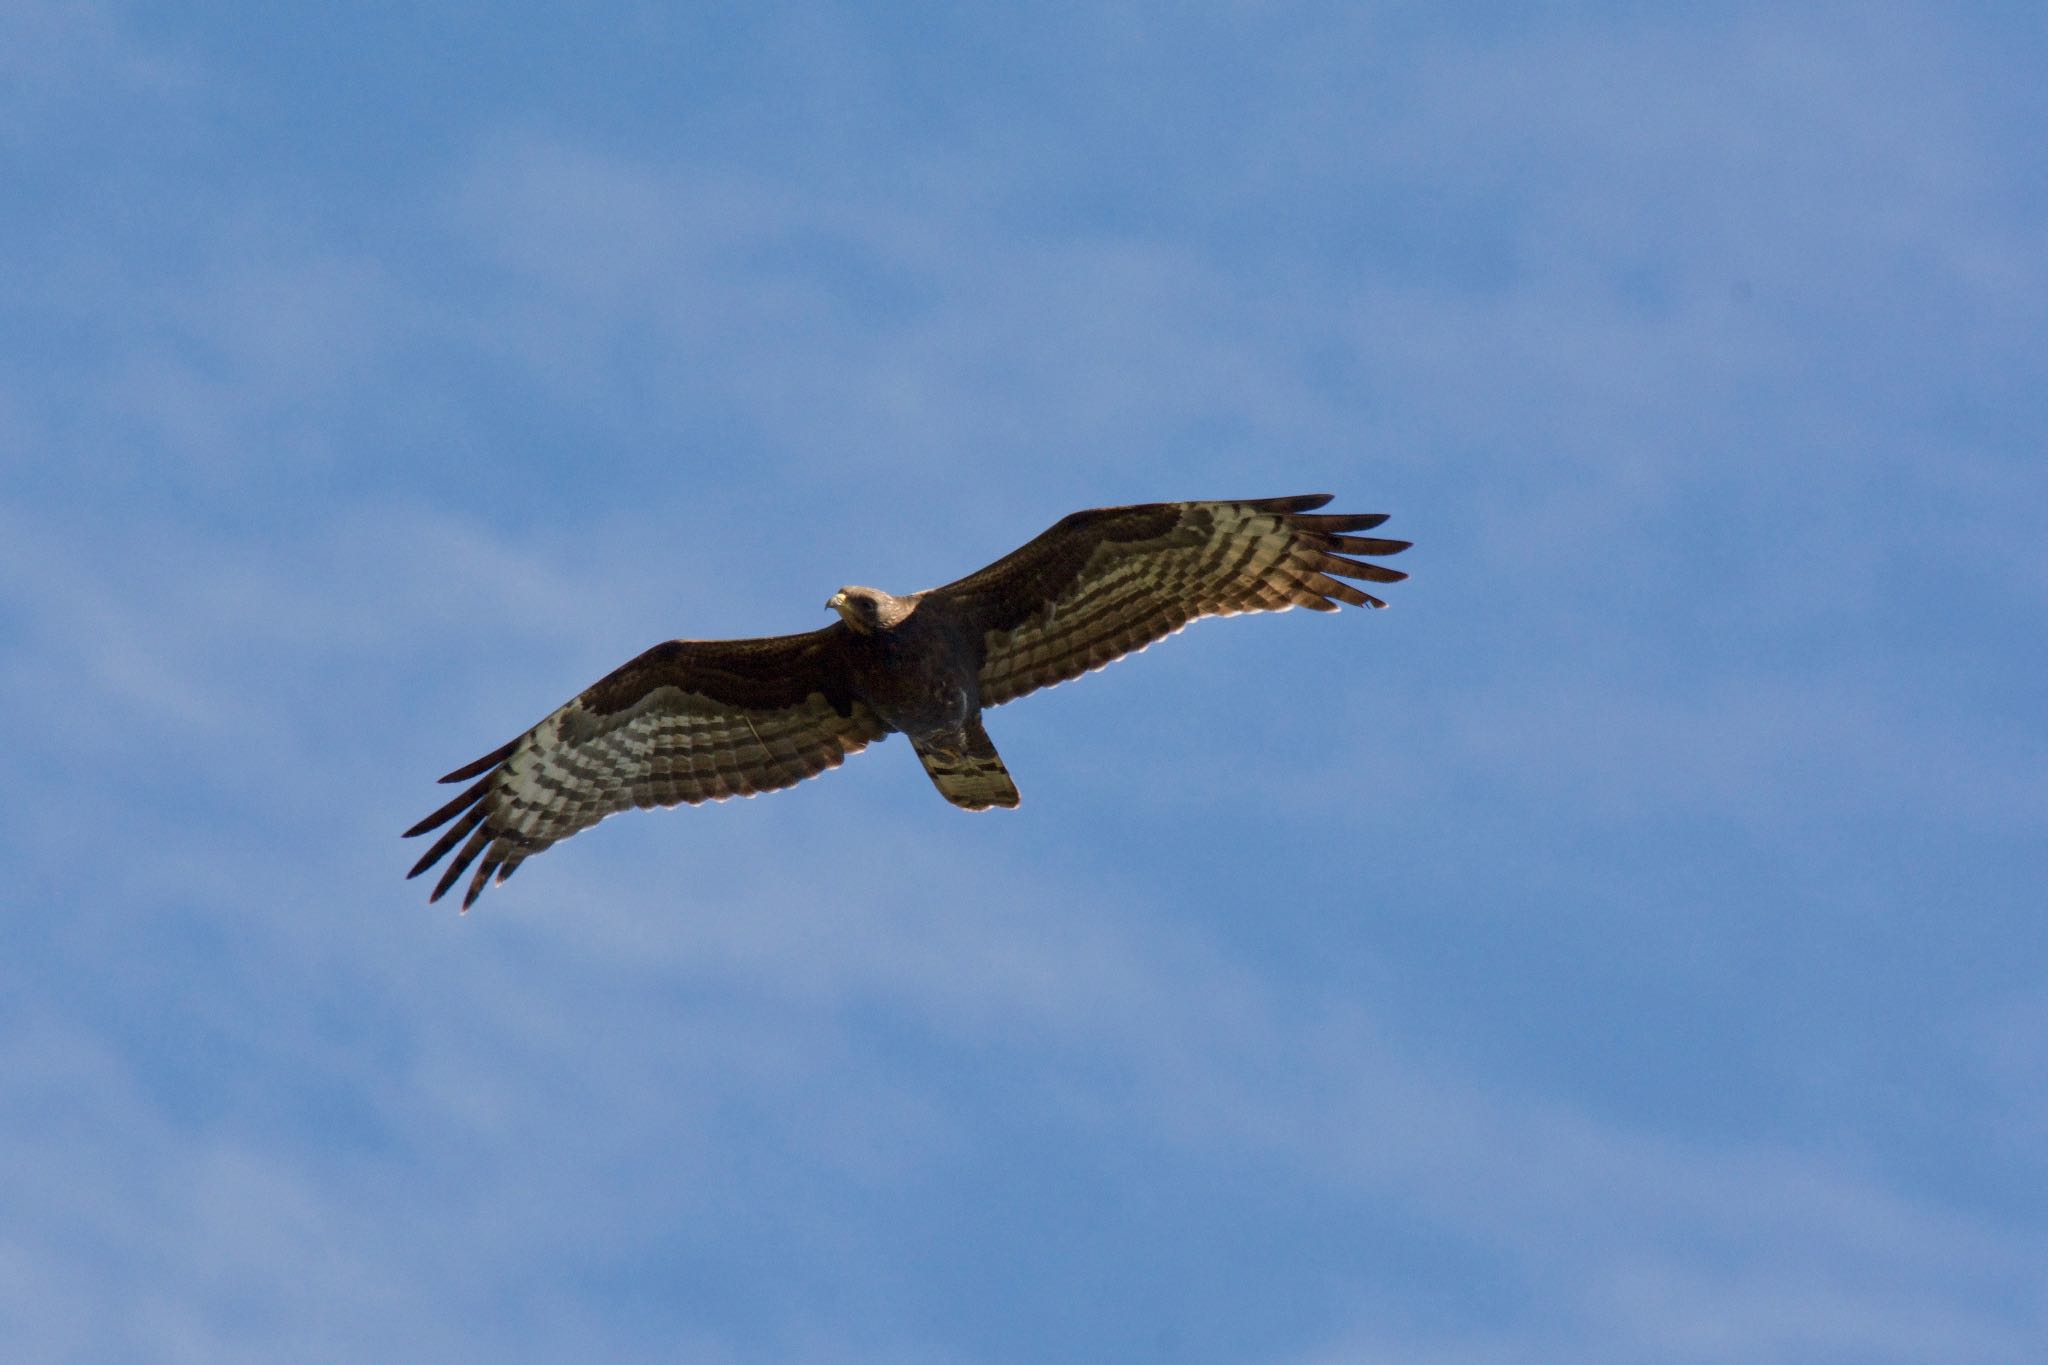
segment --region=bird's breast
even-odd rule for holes
[[[979,710],[977,673],[968,652],[946,631],[916,628],[914,618],[903,626],[868,637],[855,668],[855,681],[865,701],[883,721],[911,736],[959,732]]]

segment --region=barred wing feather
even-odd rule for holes
[[[1384,514],[1316,515],[1330,494],[1262,500],[1164,503],[1078,512],[995,564],[941,589],[984,631],[985,654],[979,675],[982,705],[993,706],[1074,677],[1143,647],[1204,616],[1291,609],[1336,610],[1339,603],[1378,608],[1386,603],[1345,579],[1391,584],[1407,574],[1349,556],[1388,556],[1409,548],[1408,542],[1357,536],[1387,520]]]
[[[468,909],[493,877],[501,883],[527,858],[621,810],[728,799],[787,787],[826,771],[889,731],[866,706],[840,692],[840,671],[830,666],[841,626],[807,634],[763,640],[675,641],[656,647],[609,675],[517,739],[440,780],[474,782],[461,794],[406,832],[411,838],[448,825],[407,876],[417,876],[454,853],[430,899],[437,900],[475,863],[462,907]]]

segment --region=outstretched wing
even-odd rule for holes
[[[753,640],[665,642],[611,673],[511,743],[441,779],[444,783],[477,779],[457,797],[405,833],[412,838],[452,822],[409,873],[416,877],[452,851],[456,852],[429,899],[438,900],[480,856],[462,906],[472,905],[494,873],[502,883],[526,858],[620,810],[740,797],[789,786],[823,772],[890,731],[868,708],[848,693],[841,657],[845,626],[836,625],[808,634]]]
[[[1200,617],[1301,606],[1331,612],[1339,602],[1377,608],[1386,604],[1344,578],[1391,584],[1406,574],[1345,555],[1386,556],[1407,549],[1410,543],[1350,535],[1385,522],[1386,515],[1313,515],[1331,496],[1318,494],[1266,500],[1164,503],[1076,512],[1002,560],[928,595],[948,598],[983,635],[985,655],[980,674],[981,704],[990,707],[1073,677],[1148,645]]]

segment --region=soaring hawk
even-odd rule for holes
[[[903,597],[858,585],[841,588],[826,604],[841,620],[806,634],[723,641],[674,640],[656,646],[612,672],[512,742],[440,779],[474,784],[405,833],[410,838],[449,825],[407,875],[417,876],[454,851],[429,900],[438,900],[475,863],[462,906],[467,911],[493,876],[501,883],[529,857],[621,810],[743,797],[796,784],[896,730],[905,733],[940,794],[969,811],[1018,805],[1019,793],[982,724],[981,711],[1105,665],[1204,616],[1386,604],[1344,578],[1391,584],[1406,574],[1345,555],[1386,556],[1408,549],[1408,542],[1357,536],[1384,523],[1386,514],[1316,514],[1330,494],[1258,500],[1163,503],[1079,511],[1004,558],[954,583]]]

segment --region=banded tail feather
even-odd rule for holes
[[[992,807],[1015,808],[1022,798],[1003,761],[978,716],[965,727],[959,745],[925,741],[916,746],[918,755],[937,790],[950,802],[967,810],[984,810]]]

